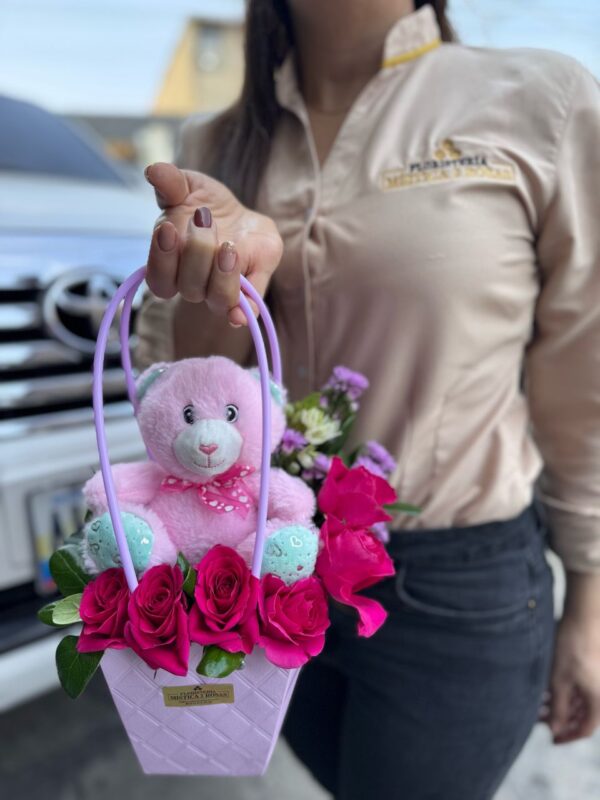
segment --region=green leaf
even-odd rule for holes
[[[400,501],[390,504],[385,504],[384,507],[385,510],[390,513],[395,513],[402,512],[414,515],[421,513],[422,509],[420,507],[416,506],[406,503]]]
[[[81,621],[79,608],[82,598],[82,593],[73,594],[55,603],[52,615],[52,624],[59,626],[69,625]]]
[[[321,450],[327,455],[338,455],[343,448],[351,432],[353,426],[356,420],[356,413],[352,413],[342,421],[340,430],[340,434],[335,438],[321,445]]]
[[[187,573],[184,578],[183,589],[184,593],[188,595],[189,597],[193,597],[197,579],[197,573],[194,568],[190,567]]]
[[[59,590],[65,597],[82,592],[85,587],[92,577],[85,572],[78,557],[77,547],[74,545],[65,545],[57,550],[51,557],[49,563],[50,572]]]
[[[177,560],[177,564],[180,568],[183,574],[184,578],[183,586],[182,586],[184,593],[193,598],[197,577],[197,573],[195,569],[193,569],[183,554],[179,552]]]
[[[179,566],[184,576],[186,576],[190,568],[190,564],[185,557],[180,551],[177,558],[177,566]]]
[[[103,652],[79,653],[76,648],[78,637],[70,635],[63,638],[57,647],[56,656],[56,663],[59,680],[66,693],[73,699],[79,697],[89,682],[99,665]]]
[[[38,610],[37,615],[38,619],[45,624],[52,626],[56,626],[52,618],[53,611],[57,604],[57,602],[51,602]]]
[[[203,656],[197,667],[197,672],[201,675],[213,678],[219,678],[226,677],[234,671],[243,667],[246,655],[242,652],[230,653],[214,645],[204,647]]]
[[[52,602],[39,609],[37,613],[38,619],[45,624],[55,627],[65,627],[80,621],[79,608],[82,594],[74,594],[60,600]]]
[[[358,446],[345,456],[344,463],[349,467],[353,466],[355,462],[361,453],[362,449],[362,446]]]
[[[295,419],[301,410],[320,407],[321,392],[313,392],[304,398],[292,404],[289,404],[286,408],[286,413],[289,419]]]

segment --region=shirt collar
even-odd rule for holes
[[[439,45],[441,41],[441,32],[434,9],[430,3],[426,3],[422,7],[399,18],[388,32],[385,41],[383,55],[382,68],[389,68],[401,63],[415,59]]]
[[[381,70],[388,70],[416,59],[438,46],[441,42],[441,31],[432,5],[427,3],[421,7],[399,18],[388,31],[384,43]],[[274,72],[276,97],[281,107],[292,107],[300,96],[296,75],[294,53],[291,49],[282,63]]]

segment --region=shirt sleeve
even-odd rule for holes
[[[196,114],[188,117],[181,123],[176,140],[174,163],[182,169],[199,170],[206,167],[203,152],[207,145],[207,138],[210,134],[211,128],[210,123],[213,117],[208,118],[204,115]]]
[[[535,490],[544,507],[550,533],[550,545],[561,558],[566,569],[578,572],[600,572],[600,85],[593,75],[577,64],[570,103],[558,141],[553,191],[542,215],[537,238],[537,257],[541,286],[535,309],[534,335],[525,353],[524,376],[533,436],[544,460]]]

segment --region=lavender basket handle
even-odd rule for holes
[[[136,411],[138,403],[129,347],[130,327],[130,320],[133,301],[141,281],[131,286],[125,297],[120,320],[121,361],[125,374],[128,398]],[[273,321],[269,309],[260,295],[254,287],[244,276],[240,276],[241,286],[245,294],[249,296],[256,304],[263,322],[269,343],[273,378],[278,384],[282,385],[282,366],[280,348]]]
[[[108,305],[99,330],[93,364],[93,408],[100,467],[106,494],[108,507],[122,563],[130,591],[134,590],[138,583],[123,527],[111,469],[106,437],[104,412],[103,383],[104,359],[111,326],[120,305],[124,303],[120,323],[120,334],[122,350],[122,362],[125,371],[128,393],[135,409],[137,405],[128,341],[131,310],[134,297],[145,276],[145,267],[141,267],[122,283]],[[261,297],[247,280],[241,275],[240,305],[246,316],[257,354],[261,388],[262,408],[262,444],[260,474],[261,479],[260,486],[256,536],[252,562],[252,574],[259,578],[265,542],[269,487],[271,442],[271,403],[270,380],[266,350],[258,322],[246,297],[250,296],[258,306],[269,341],[275,382],[281,384],[281,357],[277,338],[272,319]]]

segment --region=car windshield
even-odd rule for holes
[[[0,171],[38,173],[92,181],[125,185],[126,181],[107,159],[74,130],[59,118],[34,105],[5,97],[0,97]]]

